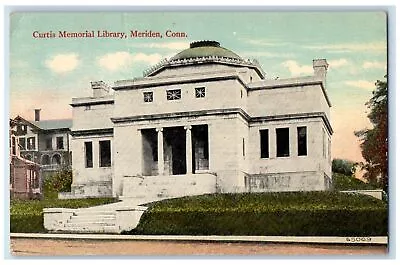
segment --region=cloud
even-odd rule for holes
[[[269,52],[265,51],[248,51],[246,52],[242,52],[239,54],[243,57],[253,57],[257,58],[261,57],[278,58],[293,58],[294,54],[288,53]]]
[[[373,90],[375,87],[375,82],[371,81],[361,80],[356,80],[354,81],[345,81],[344,83],[349,86],[365,89],[369,90]]]
[[[303,46],[304,48],[316,50],[325,50],[329,52],[366,52],[364,51],[371,52],[375,52],[379,53],[387,51],[387,47],[386,42],[373,42],[369,43],[344,43],[340,44],[322,45],[324,44],[319,45],[315,45]]]
[[[133,62],[144,62],[150,64],[155,64],[161,61],[162,57],[161,55],[157,53],[153,54],[149,54],[149,55],[142,53],[138,53],[132,56],[132,58]]]
[[[149,54],[139,53],[133,54],[126,52],[117,52],[113,53],[109,53],[102,56],[98,59],[98,64],[102,67],[108,70],[112,71],[116,71],[122,68],[127,67],[131,65],[136,62],[143,62],[152,65],[158,63],[162,59],[161,55],[156,53],[154,54]]]
[[[241,38],[239,39],[253,45],[264,46],[268,46],[272,47],[277,46],[281,46],[291,44],[291,43],[279,41],[280,40],[276,40],[270,41],[272,40],[256,39],[243,39]]]
[[[386,69],[387,65],[386,62],[370,61],[366,61],[364,62],[362,67],[365,69],[377,68],[378,69]]]
[[[328,61],[329,67],[337,68],[340,67],[347,65],[349,65],[349,61],[348,63],[347,59],[342,58],[340,59]]]
[[[79,63],[79,56],[75,53],[69,53],[67,54],[59,54],[52,57],[52,58],[45,61],[45,65],[52,71],[56,73],[66,73],[72,71],[77,68],[77,67]]]
[[[313,67],[310,65],[301,65],[297,62],[293,60],[288,60],[284,62],[281,65],[287,68],[290,72],[292,76],[297,76],[303,74],[312,74],[313,72]]]
[[[156,48],[162,49],[177,50],[181,50],[189,48],[189,42],[170,42],[162,43],[156,42],[158,43],[141,43],[135,44],[132,46],[137,47]]]
[[[98,62],[100,66],[109,70],[114,71],[131,64],[131,55],[127,52],[116,52],[114,53],[110,53],[103,56],[99,58]]]

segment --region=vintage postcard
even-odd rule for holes
[[[383,256],[388,254],[388,132],[387,127],[388,15],[386,11],[251,11],[141,11],[132,9],[122,12],[14,12],[10,14],[9,56],[10,222],[12,255],[133,255],[356,255],[371,254]]]

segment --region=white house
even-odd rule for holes
[[[91,83],[93,97],[72,98],[73,118],[71,146],[73,175],[72,192],[65,197],[165,197],[221,192],[325,190],[331,186],[331,137],[333,132],[330,122],[330,102],[327,94],[326,81],[327,63],[325,59],[313,60],[314,75],[299,78],[275,79],[269,78],[256,60],[246,60],[214,41],[198,41],[168,60],[164,60],[144,73],[144,77],[118,81],[111,87],[101,81]]]

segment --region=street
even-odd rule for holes
[[[273,243],[205,242],[171,241],[137,240],[77,240],[55,239],[39,239],[11,238],[10,245],[10,251],[13,256],[74,256],[97,255],[110,255],[114,256],[119,255],[137,256],[182,255],[188,256],[193,255],[273,255],[285,256],[286,255],[378,255],[383,258],[387,253],[387,245],[348,245],[289,243]]]

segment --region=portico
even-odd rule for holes
[[[141,129],[142,141],[142,157],[143,161],[142,172],[143,176],[152,176],[194,174],[208,170],[208,151],[209,153],[208,125],[187,125],[185,126],[161,127]]]

